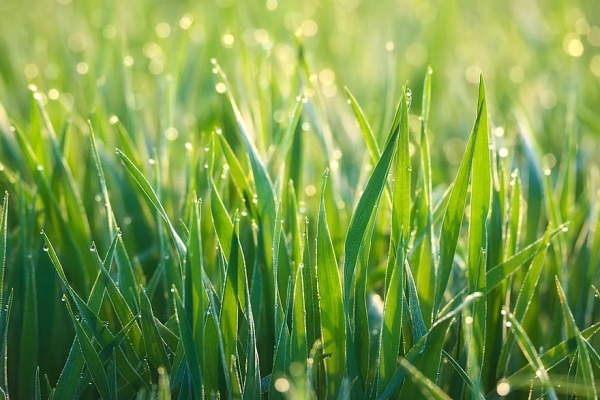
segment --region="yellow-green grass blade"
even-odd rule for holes
[[[469,245],[467,274],[468,282],[468,292],[486,292],[486,252],[488,245],[488,241],[486,226],[490,209],[491,189],[491,171],[489,151],[487,109],[484,84],[482,76],[480,79],[477,118],[474,129],[474,134],[476,138],[472,164],[471,195],[469,229]],[[470,355],[468,364],[471,373],[478,376],[470,375],[474,382],[479,382],[481,371],[484,359],[486,336],[487,302],[487,295],[480,300],[473,303],[473,309],[473,351]]]
[[[415,280],[422,313],[425,317],[425,323],[427,327],[431,326],[435,286],[430,284],[436,277],[436,263],[434,242],[433,209],[432,179],[430,147],[427,133],[431,101],[432,69],[428,67],[424,80],[422,101],[420,142],[421,170],[421,199],[417,224],[417,238],[423,237],[421,244],[415,248],[418,261],[418,268],[415,272]]]
[[[402,97],[400,102],[398,127],[399,131],[397,142],[395,179],[393,188],[392,227],[392,240],[397,241],[402,235],[407,241],[410,236],[411,226],[410,216],[411,202],[411,181],[412,169],[410,161],[409,140],[408,109],[409,105],[407,97],[407,88],[403,87]],[[379,162],[385,162],[383,154]]]
[[[364,138],[366,144],[369,151],[372,162],[375,163],[379,160],[381,153],[377,140],[369,123],[366,118],[362,109],[354,96],[350,91],[348,87],[345,87],[344,89],[348,98],[348,101],[352,108],[359,125]]]
[[[546,395],[551,399],[556,400],[558,398],[546,369],[541,359],[529,337],[513,313],[507,312],[506,314],[507,320],[510,324],[511,331],[513,332],[515,339],[529,363],[535,370],[535,377],[539,379],[546,390],[547,390]]]
[[[588,398],[598,398],[598,394],[594,377],[594,372],[590,357],[590,353],[585,340],[582,336],[576,324],[575,319],[569,306],[563,289],[557,277],[555,277],[555,282],[563,314],[563,318],[565,325],[567,337],[576,337],[578,346],[577,357],[578,362],[577,365],[578,370],[582,376],[586,389],[583,395]]]
[[[407,373],[407,374],[420,390],[423,397],[429,400],[451,399],[444,391],[412,364],[405,358],[400,358],[400,365]]]
[[[476,120],[466,148],[465,153],[461,161],[457,175],[450,193],[448,204],[443,219],[439,242],[439,260],[438,273],[436,279],[434,310],[435,315],[440,308],[448,283],[452,267],[463,220],[470,177],[473,164],[476,146],[479,142],[479,135],[483,134],[487,134],[487,129],[480,129],[480,125],[482,121],[484,99],[480,96],[477,113]]]
[[[325,206],[325,188],[329,172],[325,172],[323,179],[317,226],[316,265],[319,299],[319,306],[321,326],[321,339],[323,344],[324,352],[332,356],[326,360],[327,376],[327,397],[332,398],[337,398],[341,388],[346,366],[346,318],[342,290],[337,261],[327,221]]]

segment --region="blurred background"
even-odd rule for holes
[[[84,116],[101,111],[118,116],[132,127],[124,110],[127,106],[141,115],[142,127],[150,138],[162,129],[156,110],[165,104],[166,86],[173,87],[171,104],[178,130],[210,130],[218,118],[221,101],[210,61],[214,56],[228,75],[241,104],[261,103],[260,110],[244,109],[256,128],[267,135],[285,125],[294,98],[308,88],[298,85],[298,42],[303,46],[310,81],[316,88],[335,138],[350,137],[339,141],[341,146],[359,143],[358,130],[353,122],[344,91],[346,85],[361,104],[380,139],[386,135],[403,83],[413,90],[413,114],[420,114],[421,85],[428,65],[434,70],[431,127],[432,154],[457,166],[475,115],[476,84],[482,72],[486,83],[491,120],[497,140],[510,147],[517,129],[517,115],[525,118],[539,144],[547,167],[552,168],[560,159],[566,131],[566,111],[570,101],[578,119],[577,128],[587,149],[595,145],[600,119],[596,111],[600,80],[600,12],[596,1],[556,1],[514,0],[503,2],[436,1],[383,1],[375,5],[362,0],[292,1],[134,1],[120,2],[57,0],[18,1],[0,1],[0,14],[5,17],[0,28],[0,101],[13,118],[28,110],[28,84],[35,84],[53,106]],[[447,180],[455,171],[451,168],[446,176],[435,176],[434,182]],[[315,94],[309,87],[309,98]]]

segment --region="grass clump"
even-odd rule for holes
[[[1,47],[14,57],[0,64],[0,185],[5,193],[0,215],[0,371],[0,395],[4,398],[281,398],[492,398],[503,397],[594,398],[598,396],[598,257],[599,251],[597,166],[591,156],[599,124],[587,107],[588,89],[572,84],[573,73],[563,79],[571,97],[552,97],[547,87],[536,107],[530,98],[539,88],[519,86],[520,99],[513,98],[495,67],[480,68],[490,72],[487,92],[481,75],[469,65],[463,84],[449,83],[425,66],[423,50],[434,66],[446,56],[434,29],[415,29],[423,44],[383,40],[387,27],[379,32],[386,72],[367,69],[363,58],[350,68],[343,64],[355,51],[349,43],[338,49],[341,24],[324,22],[332,17],[358,18],[366,5],[345,3],[303,14],[271,0],[259,8],[218,2],[195,7],[181,2],[170,8],[133,0],[130,9],[93,2],[88,6],[61,1],[57,12],[41,0],[26,21],[38,23],[29,34],[18,30],[12,38],[0,29]],[[412,16],[423,25],[438,9],[437,26],[463,31],[478,46],[472,31],[460,27],[469,14],[446,14],[444,4],[432,4]],[[545,63],[553,44],[537,42],[536,80],[561,68]],[[560,151],[539,139],[558,135],[550,127],[559,122],[568,135]],[[576,27],[594,32],[581,8],[571,10]],[[252,26],[253,17],[270,13],[271,30]],[[581,57],[568,35],[564,63]],[[522,45],[530,36],[507,29],[502,34]],[[371,36],[350,31],[364,50]],[[477,7],[471,11],[482,25],[491,18]],[[526,81],[517,68],[510,73],[512,84]],[[376,23],[383,15],[373,9],[363,20]],[[55,38],[47,34],[57,29],[42,14],[66,30]],[[466,99],[473,112],[466,112],[452,96]],[[288,17],[285,27],[276,23],[278,12]],[[26,42],[37,45],[32,53],[18,47]],[[558,28],[558,16],[549,13],[547,22]],[[232,25],[223,29],[211,13]],[[407,58],[393,56],[405,47]],[[446,74],[456,76],[453,63]],[[2,5],[15,11],[22,5]],[[395,82],[410,77],[410,85]]]

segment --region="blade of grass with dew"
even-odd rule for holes
[[[350,91],[348,87],[344,87],[344,89],[348,98],[348,101],[352,108],[356,118],[358,122],[366,144],[370,154],[372,162],[375,163],[379,160],[381,153],[377,140],[369,123],[366,118],[362,109],[354,96]]]
[[[116,220],[111,203],[109,193],[103,168],[99,153],[95,133],[91,121],[88,120],[88,127],[90,134],[91,150],[105,206],[107,215],[108,235],[111,237],[121,232]],[[116,261],[118,269],[118,281],[119,287],[124,294],[124,296],[130,306],[134,305],[133,293],[129,290],[136,287],[136,280],[131,261],[128,255],[123,242],[120,239],[116,251]]]
[[[547,396],[551,399],[556,400],[558,399],[545,367],[532,342],[514,314],[507,311],[506,316],[509,323],[510,321],[510,328],[514,335],[516,341],[530,365],[534,368],[536,377],[540,379],[547,392]]]
[[[234,226],[232,222],[217,190],[214,182],[211,177],[209,180],[209,189],[211,201],[211,213],[222,253],[226,260],[228,260],[231,253],[231,248]]]
[[[325,188],[328,176],[328,170],[323,175],[317,230],[316,265],[322,340],[325,352],[332,355],[327,361],[327,397],[336,398],[341,388],[346,366],[346,339],[347,341],[344,301],[342,295],[342,290],[336,257],[328,226],[325,208]]]
[[[435,291],[434,314],[438,313],[447,287],[454,260],[457,245],[463,220],[469,183],[474,157],[478,137],[484,129],[479,129],[479,125],[482,117],[482,111],[483,99],[478,99],[478,108],[476,120],[463,157],[461,161],[457,175],[452,187],[445,213],[443,218],[439,242],[439,264]]]
[[[0,388],[3,398],[7,398],[8,394],[7,358],[8,348],[8,331],[11,301],[9,299],[5,309],[4,302],[4,282],[6,266],[8,227],[8,192],[5,190],[1,212],[0,223],[0,339]]]
[[[488,241],[486,226],[490,209],[491,189],[491,174],[487,110],[483,78],[480,76],[477,117],[474,130],[476,137],[472,163],[471,195],[469,229],[469,243],[467,275],[468,281],[468,292],[486,292],[486,252],[488,245]],[[474,346],[468,364],[473,367],[471,372],[478,376],[470,376],[476,384],[480,380],[481,368],[483,366],[486,338],[487,300],[487,295],[480,300],[473,303],[473,332]]]
[[[300,368],[303,372],[299,374],[294,374],[294,371],[289,371],[292,373],[294,385],[303,393],[306,386],[306,376],[305,372],[307,367],[307,361],[308,349],[306,327],[306,310],[307,308],[304,296],[305,291],[302,273],[303,266],[297,269],[294,285],[292,303],[293,309],[291,317],[290,350],[289,348],[290,360],[290,368]]]
[[[418,369],[408,361],[404,358],[400,358],[400,366],[406,371],[408,375],[412,380],[419,388],[423,396],[428,399],[451,399],[444,391],[431,380],[427,377]]]
[[[201,365],[199,360],[198,351],[195,344],[192,329],[183,306],[182,301],[176,288],[174,290],[175,315],[178,323],[182,343],[193,389],[193,396],[196,400],[204,397],[204,389],[203,376],[200,367]]]
[[[372,217],[376,213],[384,186],[387,181],[387,177],[396,148],[396,143],[401,129],[398,126],[390,135],[382,155],[374,169],[361,196],[353,214],[348,229],[344,246],[345,251],[344,274],[344,301],[347,314],[350,301],[354,294],[352,283],[355,278],[355,274],[361,248],[365,244],[364,239],[367,234],[366,230]]]
[[[410,236],[411,224],[410,220],[411,198],[411,176],[412,168],[410,162],[408,112],[409,102],[407,96],[407,88],[403,87],[402,92],[402,96],[399,108],[399,118],[398,125],[399,135],[397,141],[395,181],[394,179],[393,195],[392,220],[391,229],[392,241],[396,241],[402,236],[407,241]],[[383,154],[379,162],[384,160]]]
[[[448,353],[444,350],[442,350],[442,355],[450,364],[458,374],[471,391],[475,392],[475,385],[472,381],[467,373],[458,362],[456,359],[455,359]]]
[[[126,168],[138,185],[139,188],[148,201],[150,202],[166,224],[174,242],[177,250],[180,262],[184,259],[187,250],[183,241],[173,226],[167,214],[154,190],[147,180],[136,166],[122,151],[117,149],[117,154],[123,162]]]
[[[486,286],[488,293],[503,282],[507,278],[533,258],[548,245],[543,237],[542,237],[521,250],[501,263],[489,269],[486,274]],[[562,232],[562,227],[560,227],[550,232],[549,239]]]
[[[544,239],[541,246],[541,250],[535,256],[526,274],[515,303],[513,314],[518,321],[522,321],[535,295],[535,291],[541,274],[541,270],[543,266],[549,242],[550,232],[549,226],[545,234]],[[507,367],[511,349],[515,339],[512,335],[509,335],[506,340],[501,352],[498,364],[498,372]]]
[[[80,322],[80,318],[74,314],[68,302],[65,302],[69,313],[70,314],[76,330],[76,339],[79,344],[86,365],[91,373],[92,379],[102,398],[109,399],[116,398],[110,391],[110,386],[102,363],[95,348]]]
[[[239,310],[239,306],[237,297],[238,293],[238,275],[244,272],[240,264],[244,262],[240,257],[239,244],[237,234],[233,233],[231,240],[230,253],[227,265],[224,287],[221,302],[221,306],[219,318],[219,323],[223,338],[223,342],[224,360],[229,360],[233,357],[238,357],[237,347],[239,323],[238,316]],[[239,229],[236,222],[235,230]]]
[[[436,275],[436,262],[434,254],[436,253],[434,243],[432,178],[431,173],[431,159],[429,141],[427,133],[431,100],[431,83],[433,71],[429,66],[424,79],[423,88],[421,122],[420,146],[421,166],[421,183],[422,197],[420,213],[421,218],[417,224],[423,231],[424,239],[415,251],[421,252],[421,256],[417,258],[418,262],[418,268],[415,272],[415,278],[417,291],[422,313],[426,317],[425,322],[426,326],[430,327],[433,317],[432,313],[435,293],[434,294],[435,285],[430,285]],[[420,236],[418,232],[416,237]]]
[[[409,306],[409,316],[412,323],[412,338],[413,342],[417,342],[422,337],[426,334],[427,330],[421,309],[416,285],[410,265],[406,262],[404,265],[406,272],[406,277]]]
[[[217,137],[223,153],[229,167],[229,171],[240,199],[250,202],[254,193],[243,170],[240,162],[231,148],[225,137],[221,133],[217,133]]]
[[[154,320],[154,315],[150,301],[150,300],[144,290],[140,290],[140,310],[142,330],[142,335],[148,360],[155,369],[162,367],[169,373],[170,369],[170,364],[164,344],[158,328]]]
[[[426,335],[421,338],[409,351],[404,358],[408,361],[430,379],[434,379],[440,362],[435,362],[440,360],[445,337],[448,329],[455,318],[464,308],[468,306],[475,300],[483,295],[480,293],[474,293],[465,297],[464,300],[453,309],[436,320]],[[406,377],[406,372],[402,367],[398,367],[387,385],[377,399],[382,400],[391,397],[402,385],[402,396],[416,396],[418,399],[420,391],[415,386],[403,385]]]
[[[377,396],[381,394],[396,370],[398,362],[398,356],[400,349],[403,320],[404,298],[403,294],[405,269],[404,237],[400,237],[396,251],[395,263],[388,266],[388,272],[390,275],[388,287],[385,297],[383,313],[383,321],[380,333],[377,366]]]
[[[186,286],[186,296],[191,296],[192,302],[192,309],[190,314],[192,322],[192,328],[195,344],[200,350],[204,342],[204,316],[207,310],[202,279],[202,275],[204,271],[203,264],[203,257],[201,231],[202,224],[201,217],[201,200],[193,200],[192,213],[190,224],[190,233],[187,245],[188,254],[187,255],[188,262],[186,267],[189,274],[186,274],[186,280],[190,280],[190,284]],[[187,293],[189,289],[191,293]]]
[[[576,324],[575,319],[569,306],[563,289],[560,282],[555,275],[555,282],[563,314],[563,318],[565,323],[566,333],[567,337],[575,337],[577,340],[578,353],[577,351],[578,365],[578,370],[582,376],[586,389],[584,395],[587,398],[598,398],[598,394],[594,377],[594,373],[590,358],[590,354],[584,338],[582,336]]]

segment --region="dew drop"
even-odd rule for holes
[[[509,394],[511,389],[510,385],[508,382],[504,381],[500,381],[497,386],[496,390],[499,396],[505,396]]]
[[[506,310],[501,310],[501,313],[500,311],[501,315],[505,316],[506,314]]]
[[[510,328],[512,325],[513,324],[509,321],[507,321],[505,325]]]
[[[94,243],[93,242],[90,246],[89,250],[92,252],[95,252],[96,251],[96,247]]]
[[[66,300],[64,296],[61,298],[61,302],[65,302],[65,300]]]
[[[207,145],[204,149],[205,152],[209,152],[210,149]]]
[[[566,226],[565,226],[561,228],[562,232],[568,232],[569,228]]]
[[[172,288],[170,289],[171,293],[174,293],[176,291],[174,290],[176,289]]]
[[[75,315],[75,320],[78,322],[82,321],[81,320],[81,316],[78,314]]]
[[[117,234],[120,238],[122,236],[122,232],[121,229],[119,229],[117,230]]]
[[[208,169],[209,168],[209,164],[207,163],[205,163],[204,166],[205,169]]]
[[[48,245],[44,243],[43,247],[43,251],[46,252],[50,251],[49,250],[49,249]]]

